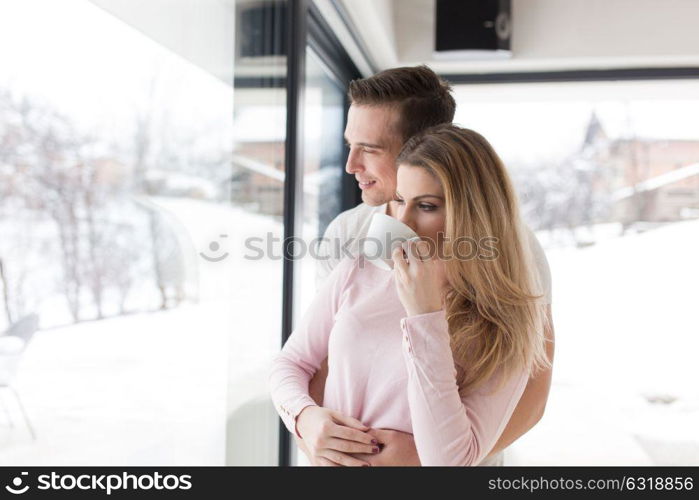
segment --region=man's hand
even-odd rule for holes
[[[421,466],[412,434],[389,429],[370,429],[370,433],[376,436],[381,450],[377,455],[358,453],[352,453],[351,455],[356,458],[368,462],[372,466]]]

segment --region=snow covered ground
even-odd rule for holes
[[[195,281],[199,303],[190,302],[172,310],[113,318],[38,332],[27,349],[18,375],[18,389],[38,435],[33,443],[10,392],[2,392],[13,427],[0,413],[0,464],[43,464],[224,465],[226,458],[226,429],[228,417],[251,400],[267,395],[266,370],[272,356],[280,347],[281,261],[244,260],[244,237],[271,232],[280,236],[281,224],[226,205],[192,200],[163,198],[151,200],[165,210],[183,245],[188,275]],[[201,251],[213,258],[231,254],[219,262],[210,262],[198,255]],[[221,246],[215,253],[209,245],[216,240]],[[273,449],[276,457],[276,435]]]
[[[699,299],[699,220],[676,223],[643,233],[608,239],[585,249],[559,248],[547,251],[553,279],[553,311],[556,336],[556,348],[552,388],[546,412],[540,423],[507,450],[507,463],[533,465],[592,465],[699,464],[699,362],[699,323],[696,312]],[[669,403],[655,402],[662,399],[673,400]]]
[[[173,215],[191,244],[188,266],[195,266],[200,300],[174,310],[128,316],[38,332],[20,366],[19,389],[39,437],[33,443],[8,392],[1,393],[15,427],[10,427],[0,414],[0,465],[66,465],[71,464],[190,465],[223,464],[232,447],[275,448],[277,419],[270,407],[253,415],[272,417],[256,436],[244,428],[231,430],[237,438],[226,442],[226,428],[233,413],[243,414],[247,403],[266,397],[266,369],[279,344],[282,260],[244,260],[244,238],[269,232],[281,237],[281,223],[220,204],[189,200],[163,199],[154,200]],[[540,423],[505,452],[507,465],[578,465],[699,464],[699,364],[695,362],[699,346],[696,310],[699,279],[699,221],[687,221],[642,233],[607,239],[587,248],[554,248],[547,252],[553,276],[553,305],[556,339],[554,378],[546,414]],[[220,262],[208,262],[197,254],[208,251],[213,240],[222,244],[214,257],[228,251],[231,255]],[[312,285],[311,267],[303,271],[304,289]],[[254,458],[264,464],[273,457],[265,450]]]
[[[33,441],[9,392],[1,391],[13,426],[3,419],[0,429],[0,465],[221,465],[224,454],[224,445],[227,359],[225,331],[215,326],[221,319],[221,306],[188,306],[173,311],[129,316],[38,332],[25,353],[18,379],[18,389],[37,434],[37,440]]]

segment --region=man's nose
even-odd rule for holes
[[[358,153],[356,150],[354,152],[351,148],[346,163],[346,167],[345,169],[348,174],[353,174],[363,170],[363,166],[359,160]]]

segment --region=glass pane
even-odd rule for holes
[[[14,425],[0,427],[2,464],[189,465],[221,465],[246,458],[256,463],[277,464],[278,417],[266,395],[266,364],[279,347],[281,261],[251,261],[245,257],[245,238],[259,229],[281,234],[284,134],[261,142],[242,132],[247,99],[233,93],[236,3],[184,1],[169,3],[168,15],[139,3],[112,0],[16,1],[0,3],[0,324],[0,385],[15,386],[25,409],[6,392],[7,417]],[[284,89],[271,88],[260,96],[273,111],[249,125],[284,131]],[[38,332],[31,329],[31,313],[38,316]],[[282,56],[266,64],[284,68]],[[257,438],[240,439],[235,428]]]
[[[232,314],[229,341],[229,373],[226,465],[278,465],[279,430],[280,420],[269,395],[268,378],[270,363],[281,347],[283,258],[282,252],[284,204],[286,111],[285,75],[286,71],[284,19],[285,1],[256,2],[238,1],[236,7],[236,36],[233,146],[230,183],[232,206],[227,222],[233,258],[228,262],[230,275],[215,275],[215,280],[230,289],[228,307]]]
[[[699,276],[699,129],[699,81],[651,81],[457,86],[457,122],[482,133],[501,155],[514,178],[525,218],[545,249],[551,267],[556,348],[553,382],[545,419],[512,446],[507,462],[513,465],[624,465],[635,464],[682,465],[699,461],[699,441],[693,438],[699,415],[699,399],[694,382],[698,379],[695,291]],[[585,422],[572,433],[569,422]],[[602,452],[597,445],[602,438],[608,444]]]
[[[329,222],[341,211],[342,191],[341,181],[344,168],[343,134],[344,130],[344,104],[345,90],[331,78],[314,52],[309,47],[307,51],[306,68],[306,82],[304,112],[304,135],[305,139],[302,181],[303,193],[300,213],[297,213],[297,230],[303,243],[299,249],[299,255],[303,249],[303,258],[296,261],[295,274],[294,322],[298,323],[306,310],[315,293],[315,261],[313,249],[317,250],[317,243],[322,236]],[[297,461],[299,451],[292,440],[293,464]]]
[[[344,169],[344,105],[345,91],[327,72],[314,52],[309,47],[307,51],[305,100],[304,107],[304,133],[303,172],[302,176],[303,196],[300,213],[297,214],[297,225],[307,251],[297,265],[297,278],[295,302],[296,320],[305,311],[315,292],[315,254],[310,251],[323,235],[327,226],[341,210],[342,194],[342,176]]]

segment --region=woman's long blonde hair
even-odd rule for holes
[[[521,228],[517,198],[506,168],[487,140],[475,131],[451,125],[440,125],[428,129],[407,141],[396,160],[397,165],[407,165],[425,168],[441,183],[445,194],[446,217],[443,250],[446,272],[450,287],[445,297],[445,306],[460,395],[467,394],[499,372],[501,376],[497,390],[512,376],[525,369],[531,376],[536,370],[552,366],[546,355],[545,336],[546,306],[541,299],[541,285],[530,246]],[[494,242],[495,253],[469,259],[455,258],[456,244],[465,240]]]

